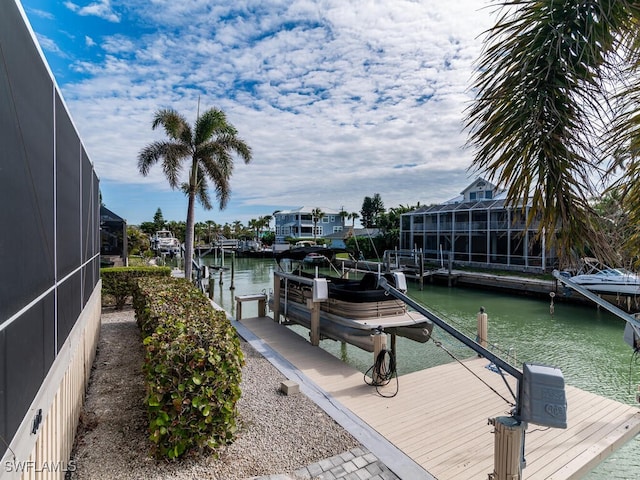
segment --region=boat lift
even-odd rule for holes
[[[554,270],[552,274],[556,279],[568,287],[576,291],[588,299],[607,310],[611,313],[626,321],[624,336],[624,340],[633,348],[635,352],[640,352],[640,320],[636,316],[629,314],[607,301],[603,299],[595,293],[574,282],[568,277],[558,270]]]
[[[408,296],[390,285],[381,275],[378,279],[378,286],[394,297],[404,302],[455,338],[495,365],[510,391],[512,390],[504,376],[504,372],[515,378],[517,383],[517,394],[515,394],[515,407],[509,417],[500,417],[489,419],[489,423],[494,425],[496,436],[494,444],[495,454],[495,471],[488,476],[491,480],[522,479],[522,470],[526,465],[524,457],[524,442],[525,432],[528,423],[555,428],[567,428],[567,402],[562,372],[557,368],[538,364],[524,363],[521,371],[461,332]]]

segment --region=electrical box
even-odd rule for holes
[[[567,405],[564,378],[560,369],[548,366],[524,363],[523,368],[523,376],[520,401],[521,405],[520,421],[556,428],[567,428]]]
[[[313,278],[313,285],[312,298],[313,302],[320,302],[328,300],[328,286],[327,279],[323,278]]]
[[[405,275],[401,272],[393,272],[395,287],[398,290],[403,293],[407,291],[407,284]]]

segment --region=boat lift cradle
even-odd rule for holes
[[[378,286],[394,297],[404,302],[455,338],[495,365],[510,391],[511,389],[504,376],[503,371],[515,378],[517,383],[517,395],[515,395],[515,406],[510,417],[499,417],[495,419],[488,419],[490,423],[496,426],[496,433],[505,431],[505,428],[516,430],[521,434],[513,439],[518,444],[505,447],[504,438],[514,437],[509,435],[495,440],[496,460],[496,471],[489,475],[489,479],[522,478],[521,471],[526,465],[524,457],[524,436],[528,423],[555,428],[567,428],[567,406],[563,375],[560,369],[538,364],[524,363],[521,371],[461,332],[405,294],[391,286],[385,278],[381,276],[378,279]],[[507,456],[519,453],[519,464],[514,466],[514,459]],[[505,455],[501,465],[497,465],[498,455]],[[512,469],[519,469],[515,473]],[[518,477],[508,476],[514,474]]]
[[[598,295],[593,292],[574,282],[557,270],[553,270],[552,275],[559,281],[610,312],[611,313],[626,321],[624,340],[636,351],[640,351],[640,321],[633,315],[629,314],[607,301],[603,299]]]

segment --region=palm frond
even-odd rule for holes
[[[200,145],[213,139],[219,135],[230,132],[235,135],[237,133],[234,127],[227,123],[226,116],[224,112],[216,108],[212,108],[204,112],[198,119],[196,123],[195,145]]]
[[[152,128],[155,129],[160,126],[164,128],[166,135],[173,140],[181,142],[187,145],[191,145],[193,141],[192,137],[191,128],[185,117],[172,109],[162,109],[157,111],[152,122]]]
[[[610,0],[563,1],[551,0],[512,0],[504,3],[505,9],[496,26],[488,32],[488,42],[479,66],[480,71],[474,86],[477,91],[477,99],[468,113],[467,124],[470,130],[469,144],[477,148],[472,168],[483,172],[492,181],[507,188],[507,201],[514,206],[526,204],[526,199],[530,199],[528,226],[539,220],[538,237],[544,237],[548,245],[556,246],[560,258],[568,258],[574,249],[606,250],[607,244],[595,235],[593,219],[594,213],[589,203],[602,173],[598,168],[599,142],[602,132],[600,126],[608,116],[602,112],[607,94],[601,71],[608,66],[608,60],[619,44],[618,32],[628,20],[627,2]]]
[[[145,176],[147,175],[153,165],[162,159],[162,165],[163,171],[168,180],[171,187],[176,188],[178,183],[178,179],[181,169],[181,163],[183,159],[189,156],[189,149],[180,143],[161,141],[156,141],[141,150],[138,156],[138,167],[140,172]]]

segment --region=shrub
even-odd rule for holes
[[[168,267],[110,267],[101,269],[103,304],[105,295],[110,295],[114,297],[116,309],[122,309],[126,302],[127,298],[132,296],[137,279],[141,277],[157,276],[166,277],[170,276],[172,270]]]
[[[147,394],[145,401],[148,409],[150,438],[155,445],[158,456],[174,459],[188,452],[200,452],[206,449],[212,450],[233,440],[237,427],[237,402],[240,397],[241,369],[244,361],[238,336],[223,311],[215,311],[205,296],[191,284],[183,279],[163,279],[145,278],[138,281],[134,296],[136,318],[142,332],[145,355],[144,369]]]

